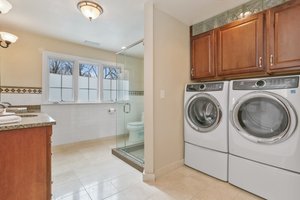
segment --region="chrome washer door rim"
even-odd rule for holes
[[[211,131],[218,127],[222,117],[222,112],[221,107],[219,103],[216,98],[209,94],[205,93],[200,93],[193,95],[187,102],[185,106],[185,118],[186,120],[190,126],[192,128],[197,131],[202,133],[206,133]],[[205,128],[198,125],[194,123],[191,119],[189,115],[190,106],[192,103],[193,102],[199,98],[203,98],[207,99],[212,102],[216,109],[217,114],[216,115],[216,119],[214,123],[210,126]]]
[[[231,112],[231,117],[230,117],[232,125],[237,131],[240,135],[249,140],[256,143],[271,144],[281,142],[285,140],[291,135],[292,135],[296,127],[297,123],[297,116],[293,108],[288,101],[279,95],[269,92],[252,92],[240,98],[235,104]],[[285,129],[279,134],[275,136],[267,138],[259,137],[254,136],[247,132],[241,125],[238,117],[241,106],[246,102],[255,98],[263,98],[270,99],[276,102],[282,107],[286,114],[287,118],[287,124]],[[292,119],[291,115],[292,113],[293,117]]]

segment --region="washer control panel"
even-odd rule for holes
[[[222,82],[218,83],[202,83],[188,84],[186,87],[186,91],[191,92],[208,91],[222,91],[223,89],[223,87],[224,83]]]
[[[270,78],[255,79],[245,80],[241,80],[233,81],[233,90],[268,90],[281,89],[298,88],[299,84],[299,77],[297,76],[292,76],[294,77],[290,77]]]

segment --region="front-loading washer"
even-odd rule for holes
[[[184,117],[184,130],[185,152],[185,163],[186,165],[222,180],[227,181],[228,179],[228,144],[227,119],[228,113],[227,109],[228,101],[228,81],[221,81],[219,82],[212,82],[187,84],[185,88],[184,109],[185,116]]]
[[[300,111],[300,99],[299,76],[286,76],[284,77],[278,77],[251,79],[238,80],[230,82],[229,99],[230,120],[229,127],[229,182],[235,185],[265,198],[275,200],[289,199],[290,200],[299,199],[300,193],[299,187],[300,183],[300,128],[298,123]]]

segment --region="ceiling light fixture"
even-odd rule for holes
[[[11,3],[10,3],[6,0],[0,0],[0,14],[4,14],[8,12],[9,12],[9,11],[12,7]]]
[[[10,33],[4,32],[0,32],[0,46],[3,48],[8,48],[11,43],[15,43],[17,41],[18,37]]]
[[[83,15],[91,21],[92,19],[96,19],[100,15],[103,13],[103,9],[100,5],[95,2],[89,1],[80,1],[77,5],[78,9],[80,10]]]

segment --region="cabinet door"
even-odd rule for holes
[[[220,28],[217,33],[218,55],[217,54],[218,75],[225,76],[236,76],[248,74],[253,74],[259,72],[264,72],[263,57],[263,26],[264,16],[261,12],[261,14],[254,15],[247,18],[230,24]]]
[[[191,78],[194,79],[202,79],[208,78],[215,77],[214,60],[214,31],[211,31],[206,33],[195,36],[191,38]]]
[[[269,10],[268,15],[268,48],[268,64],[270,72],[284,72],[296,70],[300,71],[300,1],[293,1],[291,2],[274,8]]]
[[[51,158],[50,145],[51,127],[38,127],[36,128],[21,129],[6,131],[1,131],[0,136],[0,199],[11,200],[51,200]]]

